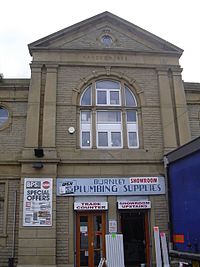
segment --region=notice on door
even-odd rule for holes
[[[24,193],[23,214],[23,226],[52,226],[52,178],[25,178],[24,181]]]

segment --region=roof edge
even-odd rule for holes
[[[122,18],[107,11],[106,11],[99,14],[89,18],[65,28],[46,36],[31,43],[28,46],[31,57],[32,55],[32,49],[36,46],[40,45],[45,42],[53,40],[57,38],[59,38],[63,35],[82,26],[90,25],[95,21],[99,20],[103,18],[108,17],[112,19],[115,19],[126,25],[126,26],[134,28],[140,35],[145,36],[145,35],[152,39],[156,40],[156,41],[165,46],[167,46],[174,50],[180,55],[183,53],[183,49],[182,49],[167,41],[148,31],[143,29],[136,25]]]
[[[198,151],[200,151],[200,136],[196,138],[185,144],[170,152],[166,154],[165,153],[165,158],[167,158],[167,164],[168,164],[172,163],[189,155]]]

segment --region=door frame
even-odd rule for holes
[[[123,235],[122,230],[122,218],[121,214],[124,213],[128,212],[132,213],[136,212],[140,212],[144,213],[144,218],[145,236],[145,244],[146,242],[145,250],[146,262],[146,266],[149,267],[150,265],[150,235],[149,224],[150,226],[149,219],[149,210],[147,209],[136,210],[132,209],[127,209],[122,210],[118,210],[118,214],[120,225],[120,231]]]
[[[76,217],[76,224],[75,228],[76,235],[76,239],[75,243],[76,247],[76,258],[75,256],[76,266],[79,267],[80,267],[80,217],[83,216],[88,216],[88,262],[88,266],[94,266],[94,245],[93,247],[94,241],[94,228],[93,219],[95,215],[101,215],[102,217],[102,248],[103,256],[105,259],[106,253],[105,237],[106,231],[106,211],[76,211],[75,215]],[[89,254],[90,255],[92,256],[89,257]]]

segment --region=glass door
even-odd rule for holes
[[[105,257],[105,235],[106,227],[105,216],[105,212],[78,212],[76,218],[76,255],[77,267],[97,267],[102,257]]]

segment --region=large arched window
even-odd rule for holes
[[[88,86],[83,92],[80,99],[80,144],[81,148],[90,148],[94,147],[112,149],[127,147],[132,148],[139,148],[137,113],[137,103],[134,95],[128,86],[122,82],[104,79],[95,81]]]

